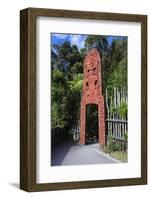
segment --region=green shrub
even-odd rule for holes
[[[127,112],[128,108],[126,107],[128,107],[126,102],[121,102],[121,104],[118,111],[120,115],[121,118],[126,118],[127,116]]]
[[[110,153],[116,151],[118,151],[120,149],[120,145],[116,142],[114,136],[113,137],[110,133],[110,135],[108,135],[107,144],[105,150],[106,152]]]
[[[127,142],[128,138],[128,133],[125,133],[124,136],[124,138]]]

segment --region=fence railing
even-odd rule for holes
[[[125,151],[127,148],[127,138],[128,130],[127,111],[127,106],[128,102],[127,89],[125,88],[120,88],[120,89],[115,87],[112,91],[109,91],[107,88],[106,91],[105,97],[106,113],[106,130],[108,135],[113,137],[114,138],[114,142],[116,142],[119,144],[120,148],[120,149]]]
[[[106,125],[108,134],[115,137],[117,139],[124,139],[126,136],[128,129],[128,127],[127,120],[110,119],[109,119],[106,119]]]
[[[126,151],[127,149],[127,139],[128,125],[127,120],[106,119],[106,129],[108,134],[107,136],[107,140],[109,136],[113,138],[113,142],[118,144],[119,146],[119,150],[122,151]]]
[[[107,113],[105,114],[107,114],[106,118],[108,119],[112,119],[127,120],[127,111],[122,110],[122,108],[124,109],[125,107],[125,110],[128,102],[127,89],[125,88],[118,88],[114,87],[114,89],[110,90],[111,89],[106,89],[105,96],[105,104]]]
[[[70,133],[73,137],[74,142],[75,141],[78,141],[80,138],[80,120],[78,119],[79,120],[74,120],[71,126],[72,127]]]

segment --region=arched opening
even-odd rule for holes
[[[90,104],[86,105],[86,133],[85,135],[86,139],[85,137],[86,144],[95,143],[97,143],[99,138],[99,136],[98,131],[99,133],[98,126],[99,128],[98,123],[98,105],[96,104]]]

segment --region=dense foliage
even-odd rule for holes
[[[70,42],[66,41],[62,44],[58,45],[52,45],[51,50],[51,123],[53,128],[58,127],[64,128],[64,127],[68,128],[74,119],[79,119],[80,103],[82,86],[83,74],[83,60],[85,54],[89,48],[95,47],[99,50],[102,60],[102,68],[103,90],[105,96],[105,89],[108,88],[112,91],[113,87],[127,87],[127,37],[114,37],[113,41],[109,42],[109,37],[105,36],[93,36],[91,35],[86,38],[85,43],[85,47],[82,49],[78,49],[77,45],[71,45]]]

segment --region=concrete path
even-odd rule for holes
[[[106,154],[105,153],[100,151],[99,148],[99,144],[95,144],[83,145],[66,142],[63,141],[58,144],[53,146],[52,149],[52,155],[51,164],[52,166],[67,165],[74,165],[93,164],[100,164],[115,163],[119,163],[119,161],[110,157]]]

